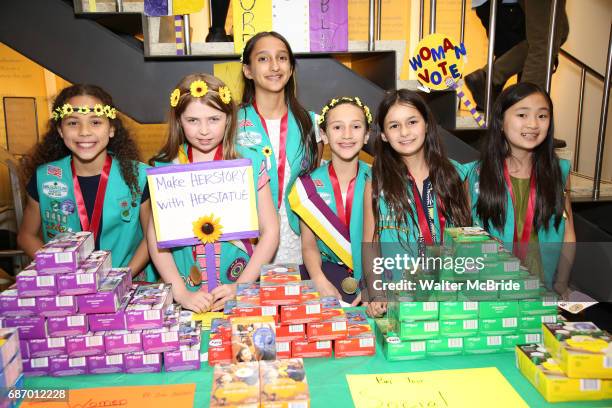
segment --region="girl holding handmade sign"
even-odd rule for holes
[[[257,196],[257,212],[259,219],[259,242],[254,250],[249,240],[214,242],[214,253],[207,253],[203,245],[174,248],[170,250],[158,248],[153,222],[149,224],[148,237],[151,257],[165,282],[173,284],[173,296],[183,307],[197,312],[220,309],[228,299],[235,295],[236,283],[257,281],[261,265],[270,261],[278,244],[278,222],[269,185],[269,178],[265,170],[264,157],[260,152],[235,146],[236,110],[229,88],[219,79],[207,74],[191,74],[182,79],[170,96],[169,134],[167,142],[152,161],[156,166],[235,159],[241,157],[252,159]],[[202,223],[197,235],[201,238],[215,237],[219,228],[213,219]]]
[[[561,296],[567,296],[567,276],[573,260],[573,249],[568,246],[560,263],[560,256],[564,242],[575,242],[575,236],[570,198],[568,193],[570,162],[557,158],[553,145],[553,105],[549,96],[535,84],[521,83],[510,87],[502,92],[494,104],[491,126],[479,161],[473,163],[468,175],[474,220],[515,253],[532,274],[539,277],[549,288],[554,288]],[[557,276],[554,282],[555,271]]]
[[[358,283],[361,277],[361,256],[363,208],[363,195],[366,182],[370,177],[370,167],[359,159],[359,153],[367,141],[369,129],[372,117],[368,107],[357,97],[341,97],[332,99],[324,106],[318,121],[323,141],[330,146],[331,154],[331,161],[308,174],[298,178],[289,195],[289,200],[292,209],[300,218],[300,226],[304,264],[308,275],[314,282],[321,296],[333,296],[348,303],[359,302]]]
[[[382,244],[380,251],[391,250],[393,244],[401,245],[403,251],[408,249],[417,256],[424,256],[424,246],[441,245],[445,226],[471,226],[471,216],[466,192],[462,180],[464,176],[463,166],[447,158],[437,128],[433,114],[422,98],[417,93],[404,89],[388,92],[379,106],[377,117],[380,133],[375,141],[375,152],[372,173],[372,182],[365,185],[363,241]],[[386,311],[386,302],[381,298],[369,295],[367,312],[371,316],[379,316]],[[364,272],[370,290],[372,275],[372,263],[369,255],[363,259]]]
[[[298,176],[309,173],[318,166],[322,150],[317,130],[314,124],[314,114],[305,110],[299,103],[296,97],[296,84],[295,75],[296,59],[287,40],[277,32],[259,32],[246,43],[242,56],[244,83],[242,106],[239,110],[237,144],[245,148],[254,149],[263,154],[270,177],[270,184],[275,205],[280,215],[280,245],[272,262],[277,263],[302,263],[301,257],[300,238],[294,231],[299,231],[299,223],[297,217],[289,207],[287,200],[288,193]]]
[[[135,275],[147,265],[149,257],[143,233],[150,216],[149,193],[146,183],[145,164],[138,162],[139,154],[136,146],[117,114],[110,95],[97,86],[77,84],[63,89],[55,99],[48,131],[28,156],[24,157],[24,175],[29,181],[27,185],[28,199],[18,237],[19,246],[32,258],[36,251],[57,234],[62,232],[91,231],[95,238],[95,249],[111,250],[113,267],[129,266]],[[146,279],[154,279],[153,271],[148,267]],[[39,232],[42,226],[42,241]]]

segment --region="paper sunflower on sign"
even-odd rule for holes
[[[193,222],[193,230],[194,234],[204,245],[206,257],[206,268],[208,275],[208,290],[210,291],[216,287],[216,279],[215,244],[221,237],[223,228],[219,218],[215,218],[214,214],[201,217]]]

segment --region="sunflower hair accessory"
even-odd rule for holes
[[[200,98],[205,96],[209,91],[215,92],[214,90],[210,89],[205,81],[201,80],[194,80],[189,86],[189,93],[192,97],[196,98]],[[226,86],[219,87],[217,92],[222,102],[227,105],[231,103],[232,100],[230,88]],[[173,90],[170,96],[170,106],[174,108],[177,106],[180,100],[181,96],[185,95],[188,93],[181,94],[179,87]]]
[[[326,114],[334,107],[342,102],[347,102],[352,103],[363,110],[368,125],[371,124],[373,120],[372,115],[368,106],[361,101],[359,97],[345,97],[335,98],[331,99],[322,109],[318,119],[318,123],[319,125],[323,124],[326,118]]]
[[[117,109],[109,105],[96,104],[92,107],[86,106],[73,106],[67,103],[66,103],[59,107],[55,108],[52,112],[52,119],[57,122],[58,121],[69,115],[76,113],[84,115],[92,113],[99,117],[104,116],[110,119],[116,119]]]

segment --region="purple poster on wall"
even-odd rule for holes
[[[319,51],[348,51],[348,0],[310,0],[309,8],[310,22],[310,50],[314,52]]]
[[[144,11],[145,15],[153,17],[165,16],[169,15],[168,0],[144,0]]]

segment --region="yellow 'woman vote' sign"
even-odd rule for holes
[[[442,34],[434,33],[425,37],[418,43],[416,55],[409,59],[410,66],[417,74],[418,80],[420,84],[428,88],[436,90],[443,90],[449,88],[444,79],[451,78],[456,82],[462,75],[465,61],[467,60],[467,55],[464,43],[459,43],[455,41],[450,37]]]

